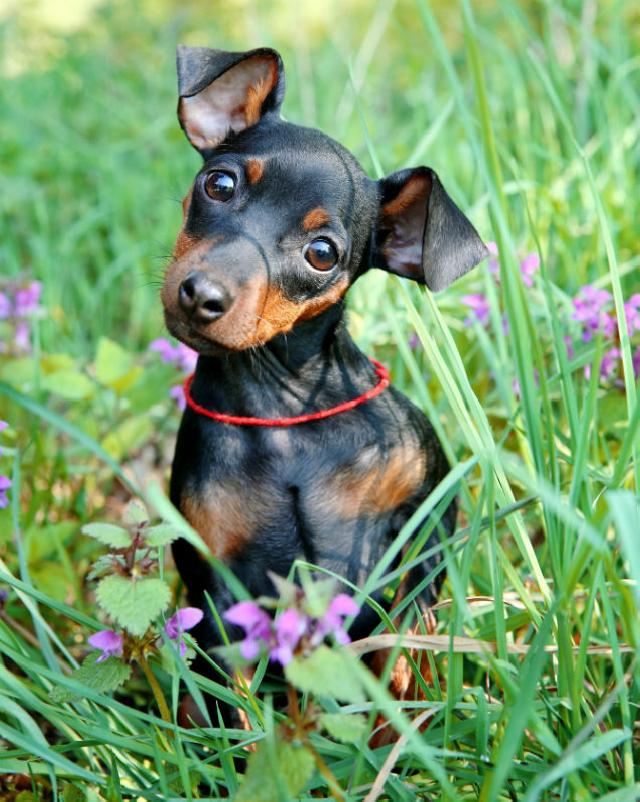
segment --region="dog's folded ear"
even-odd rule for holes
[[[379,182],[380,206],[373,258],[373,265],[427,285],[433,291],[441,290],[466,273],[487,256],[487,250],[474,227],[446,193],[435,171],[425,166],[396,172]]]
[[[179,93],[178,116],[182,127],[191,144],[203,154],[218,145],[231,133],[236,133],[256,124],[264,114],[278,111],[283,99],[285,86],[282,60],[277,52],[268,48],[261,48],[245,52],[229,52],[212,49],[179,45],[177,51],[178,89]]]

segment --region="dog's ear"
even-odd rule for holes
[[[231,133],[236,133],[257,123],[264,114],[278,110],[283,100],[285,84],[282,60],[276,50],[261,48],[245,52],[229,52],[211,49],[178,45],[177,53],[178,90],[179,94],[178,115],[182,127],[191,144],[202,153],[214,148]]]
[[[427,285],[433,291],[441,290],[466,273],[487,256],[487,250],[472,224],[459,209],[445,191],[435,171],[426,167],[397,171],[379,182],[380,205],[373,260],[373,265]]]

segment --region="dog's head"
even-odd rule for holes
[[[446,193],[436,173],[428,167],[403,170],[377,182],[368,178],[354,157],[344,147],[318,131],[284,122],[279,113],[285,90],[283,64],[278,53],[265,47],[240,54],[202,48],[178,47],[179,119],[189,141],[201,153],[204,163],[184,201],[184,218],[161,293],[167,326],[176,337],[202,353],[241,350],[263,344],[336,304],[356,278],[372,266],[424,283],[433,290],[441,290],[482,260],[487,253],[474,228]]]

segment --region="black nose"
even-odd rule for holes
[[[182,283],[179,290],[179,304],[183,311],[197,323],[209,323],[221,317],[229,308],[232,300],[225,289],[201,272],[196,271],[189,274]]]

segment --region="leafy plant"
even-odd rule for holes
[[[168,607],[171,599],[171,590],[164,579],[152,575],[158,572],[161,549],[177,538],[179,533],[167,523],[151,525],[142,507],[132,502],[125,514],[126,526],[97,522],[81,527],[84,534],[111,548],[94,563],[90,576],[97,580],[96,600],[106,615],[117,625],[119,629],[103,630],[89,637],[89,644],[99,651],[87,657],[80,668],[73,675],[74,680],[97,691],[112,692],[131,677],[131,663],[137,663],[149,681],[163,718],[170,722],[170,715],[166,700],[149,664],[149,658],[159,657],[164,638],[178,644],[180,656],[184,657],[187,651],[183,638],[184,632],[192,628],[202,619],[203,613],[195,608],[181,608],[165,622],[163,633],[153,624]],[[54,689],[52,699],[61,703],[77,698],[77,693],[63,687]]]

